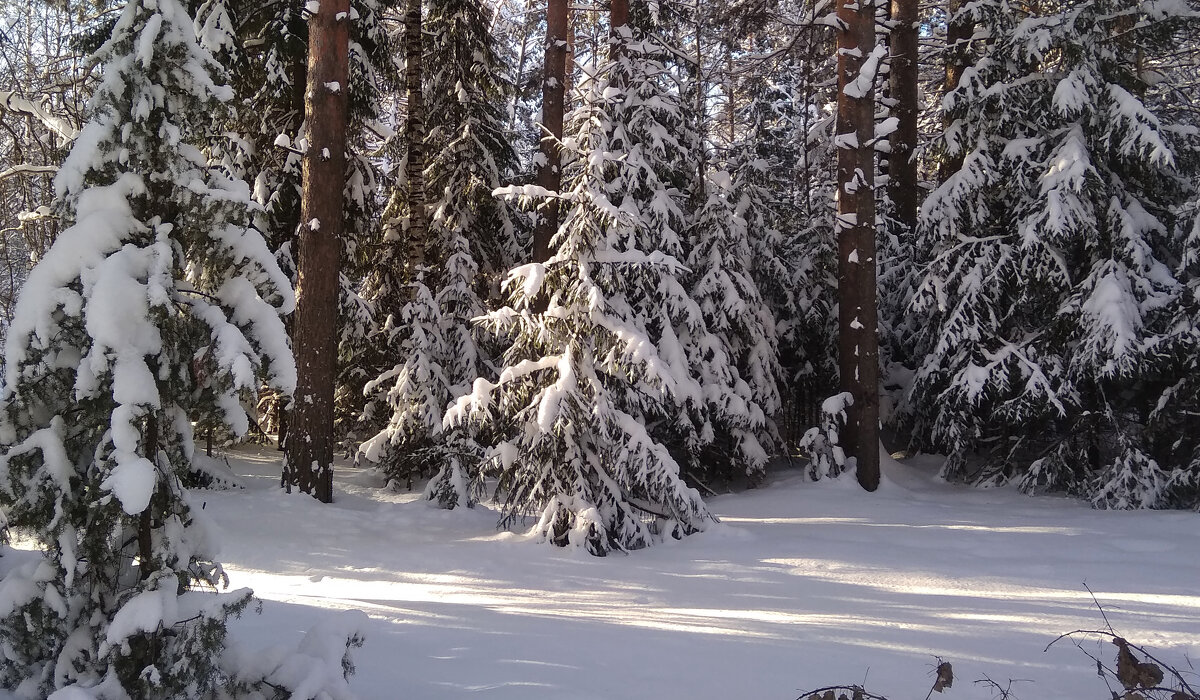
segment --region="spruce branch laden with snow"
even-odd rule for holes
[[[6,660],[0,667],[0,685],[23,693],[45,695],[68,687],[99,697],[169,698],[210,692],[229,681],[219,662],[227,616],[238,614],[250,600],[249,590],[213,595],[190,590],[225,585],[212,536],[183,484],[193,455],[192,423],[213,415],[239,435],[249,427],[244,405],[252,400],[262,378],[278,391],[291,392],[296,375],[280,315],[293,307],[292,289],[258,232],[247,227],[252,206],[248,186],[212,170],[201,148],[212,116],[233,94],[214,80],[218,65],[197,43],[190,18],[177,0],[138,0],[127,5],[97,57],[105,68],[87,122],[55,181],[64,219],[71,223],[29,276],[7,339],[0,437],[0,498],[14,525],[33,535],[43,548],[43,561],[17,569],[0,582],[0,632]]]
[[[688,268],[667,269],[646,280],[643,293],[631,286],[621,300],[630,319],[646,330],[651,343],[676,374],[675,386],[666,404],[655,398],[640,403],[635,394],[625,410],[647,426],[652,436],[671,450],[689,477],[760,476],[774,441],[768,417],[778,409],[778,374],[774,324],[750,272],[751,230],[742,213],[753,206],[746,187],[735,188],[728,175],[706,184],[707,198],[695,212],[688,211],[688,199],[677,185],[695,178],[680,155],[699,142],[672,86],[666,55],[647,16],[638,25],[620,28],[610,42],[611,60],[602,74],[610,94],[604,147],[610,152],[623,154],[622,167],[609,169],[604,189],[610,203],[630,224],[608,229],[609,244],[617,251],[653,251],[688,263]],[[609,282],[617,288],[629,282],[616,276]],[[640,276],[638,271],[622,271],[624,275]]]
[[[1185,404],[1172,401],[1172,388],[1187,382],[1198,355],[1188,293],[1197,270],[1187,265],[1187,206],[1197,200],[1195,129],[1173,120],[1170,72],[1152,74],[1137,59],[1142,50],[1168,45],[1196,16],[1180,3],[1119,1],[1078,3],[1028,14],[1008,0],[987,0],[963,10],[992,40],[945,102],[956,122],[947,132],[948,152],[962,156],[962,167],[929,197],[921,211],[921,254],[927,265],[912,300],[912,312],[929,320],[914,336],[919,363],[905,413],[920,446],[950,452],[946,475],[996,481],[1017,478],[1024,489],[1057,489],[1087,497],[1097,506],[1123,508],[1188,506],[1197,504],[1195,440],[1171,428],[1186,420]]]

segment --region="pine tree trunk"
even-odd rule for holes
[[[610,0],[610,60],[614,61],[619,60],[625,51],[625,42],[631,36],[629,24],[629,0]],[[618,73],[617,78],[623,78],[624,73]],[[624,87],[622,84],[617,87]]]
[[[917,223],[918,203],[918,174],[914,152],[918,139],[918,61],[917,0],[891,0],[891,12],[894,25],[891,31],[890,95],[894,103],[892,114],[898,119],[898,129],[890,136],[889,173],[888,185],[890,197],[895,208],[895,217],[907,234],[911,234]]]
[[[561,189],[561,151],[559,143],[562,138],[565,106],[565,73],[567,52],[568,0],[548,0],[542,111],[541,162],[538,168],[536,181],[538,186],[556,193]],[[553,198],[540,207],[538,222],[533,235],[533,257],[535,262],[545,262],[550,258],[551,240],[558,227],[559,213],[559,201]]]
[[[566,53],[564,59],[565,63],[564,72],[564,100],[571,94],[575,87],[574,80],[576,61],[576,45],[579,39],[578,15],[570,14],[568,18],[568,26],[566,36],[567,42]]]
[[[428,217],[424,175],[425,165],[425,112],[422,88],[423,74],[422,0],[406,0],[405,25],[406,42],[405,49],[405,77],[407,101],[407,115],[405,133],[407,148],[406,171],[408,202],[408,266],[410,279],[417,279],[426,263],[428,240]]]
[[[968,49],[968,42],[974,31],[973,25],[963,17],[961,11],[968,0],[950,0],[948,10],[950,18],[947,30],[947,42],[944,91],[943,95],[948,94],[958,87],[964,70],[971,64]],[[939,182],[944,182],[962,167],[964,155],[961,151],[953,155],[944,158],[939,167],[938,176]],[[946,118],[946,127],[951,120]]]
[[[284,482],[327,503],[332,502],[333,404],[336,363],[340,253],[344,214],[343,210],[349,69],[348,32],[349,0],[324,0],[309,23],[308,84],[306,103],[309,147],[303,161],[303,187],[296,312],[293,319],[298,378],[285,461]]]
[[[611,30],[614,36],[619,28],[628,26],[629,20],[629,0],[611,0],[610,9],[610,24]]]
[[[837,15],[844,29],[838,33],[838,110],[836,130],[839,144],[838,158],[839,318],[839,364],[841,389],[853,396],[842,444],[849,456],[856,458],[858,479],[868,491],[876,490],[879,480],[878,443],[878,359],[876,296],[875,223],[873,138],[874,134],[874,100],[873,81],[867,81],[865,88],[855,85],[865,60],[875,46],[874,0],[838,0]]]
[[[705,103],[706,92],[703,80],[703,0],[696,0],[694,8],[695,28],[695,62],[692,72],[693,106],[697,135],[697,184],[695,201],[698,206],[704,203],[705,195],[707,163],[706,146],[708,127]]]

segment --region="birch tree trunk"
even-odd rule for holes
[[[875,491],[879,481],[878,440],[878,347],[877,334],[874,174],[874,74],[863,69],[878,65],[878,57],[872,57],[875,41],[875,0],[837,0],[837,15],[841,28],[838,34],[838,111],[836,128],[838,149],[838,187],[837,204],[839,324],[839,364],[841,389],[854,397],[847,413],[847,424],[842,445],[848,455],[856,459],[859,483],[869,491]]]
[[[294,318],[295,349],[298,377],[283,475],[285,486],[294,486],[326,503],[332,502],[332,464],[334,448],[333,412],[341,241],[342,232],[349,69],[348,32],[349,0],[324,0],[309,23],[308,75],[305,107],[309,146],[303,160],[303,185],[296,312]]]

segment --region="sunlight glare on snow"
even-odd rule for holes
[[[496,700],[578,697],[581,676],[595,681],[591,700],[621,697],[786,697],[797,688],[861,677],[866,669],[880,689],[924,685],[932,654],[953,662],[958,674],[1033,678],[1045,697],[1079,697],[1068,692],[1094,679],[1094,667],[1070,644],[1043,651],[1062,632],[1104,625],[1084,582],[1088,583],[1123,637],[1152,645],[1173,660],[1200,653],[1195,641],[1200,599],[1193,586],[1200,545],[1192,513],[1099,513],[1068,499],[1022,497],[1011,489],[963,489],[935,480],[936,467],[885,462],[883,489],[866,495],[851,481],[810,484],[797,473],[783,472],[771,487],[710,499],[723,523],[698,536],[603,560],[535,543],[524,527],[498,532],[493,504],[450,513],[424,504],[419,486],[412,492],[383,489],[369,470],[341,464],[335,471],[337,493],[332,506],[278,489],[278,452],[238,451],[233,462],[245,489],[202,493],[222,532],[222,558],[234,586],[250,586],[264,603],[262,616],[249,615],[232,630],[233,637],[258,646],[345,609],[368,613],[367,644],[354,654],[359,671],[351,682],[363,698],[391,697],[399,657],[413,697],[466,697],[485,687]],[[660,663],[637,666],[646,695],[630,694],[627,677],[606,675],[605,669],[640,664],[648,648],[659,650]],[[734,679],[723,673],[731,663],[746,671]],[[987,700],[979,692],[962,700]]]

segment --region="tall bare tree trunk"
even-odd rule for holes
[[[542,111],[541,158],[536,177],[536,185],[553,192],[559,192],[562,183],[560,142],[563,134],[565,103],[565,74],[568,45],[567,38],[569,5],[568,0],[548,0]],[[553,199],[542,205],[533,236],[533,261],[544,262],[550,258],[551,240],[557,230],[559,218],[559,203],[557,199]]]
[[[309,23],[308,82],[306,105],[309,147],[303,161],[303,187],[296,312],[293,321],[298,378],[283,476],[284,482],[327,503],[332,502],[333,412],[341,241],[344,215],[343,210],[349,69],[348,32],[349,0],[324,0]]]
[[[568,18],[568,26],[566,36],[567,42],[564,72],[564,100],[567,100],[574,89],[574,79],[577,54],[576,44],[578,43],[580,29],[578,25],[578,15],[572,13]]]
[[[695,31],[695,46],[694,65],[692,73],[694,96],[693,108],[697,134],[697,178],[696,205],[703,205],[706,195],[707,154],[706,150],[708,131],[708,122],[705,101],[706,99],[703,68],[703,49],[704,29],[703,0],[695,0],[694,9]]]
[[[944,95],[950,93],[958,87],[964,70],[971,64],[967,45],[973,33],[974,26],[963,17],[961,11],[968,0],[949,0],[948,10],[950,19],[947,29],[947,45],[946,49]],[[960,151],[943,159],[939,166],[938,176],[939,182],[944,182],[953,174],[960,170],[963,164],[964,154]],[[946,118],[946,127],[952,121]]]
[[[610,9],[610,27],[614,37],[620,27],[627,27],[629,20],[629,0],[611,0]]]
[[[891,0],[891,14],[894,25],[891,32],[890,96],[894,102],[892,113],[898,120],[898,129],[890,136],[889,173],[888,188],[895,210],[895,218],[903,226],[906,233],[911,233],[916,227],[918,208],[918,182],[917,165],[914,154],[918,138],[918,61],[917,0]]]
[[[429,243],[428,238],[429,219],[426,204],[425,171],[425,111],[422,87],[423,69],[422,0],[406,0],[405,25],[406,42],[405,46],[407,113],[405,136],[407,147],[406,170],[408,201],[408,266],[410,279],[417,279],[426,263],[426,256]]]
[[[874,103],[873,76],[859,76],[875,44],[875,0],[837,0],[837,16],[843,29],[838,33],[838,109],[836,129],[838,146],[838,206],[837,227],[839,242],[839,364],[841,389],[852,394],[853,404],[849,409],[843,446],[848,454],[856,459],[859,483],[870,492],[879,484],[878,438],[878,346],[877,335],[875,221],[873,140],[874,134]]]
[[[631,28],[629,24],[629,0],[610,0],[610,32],[609,47],[610,53],[609,58],[614,61],[618,60],[625,54],[627,41],[631,38]],[[615,76],[618,81],[623,81],[625,75],[622,71]],[[626,87],[622,84],[618,83],[616,87]]]

